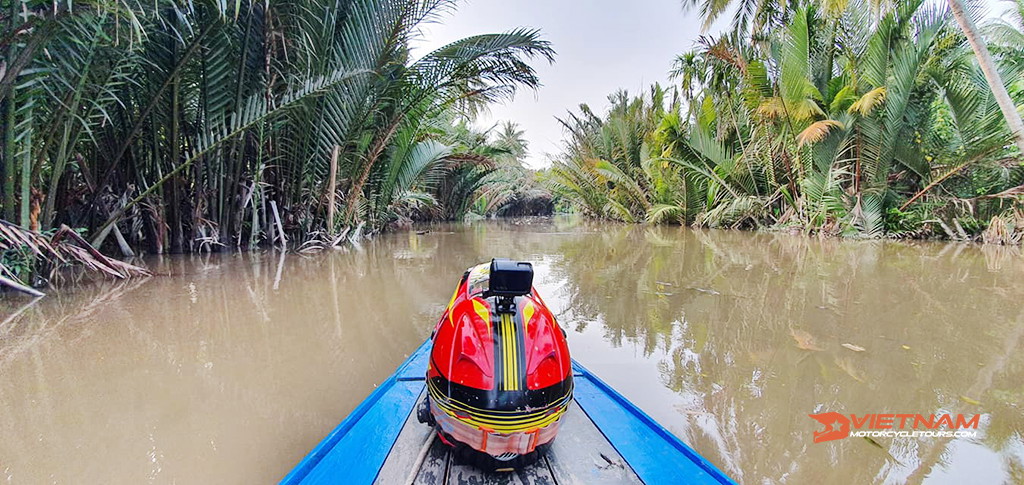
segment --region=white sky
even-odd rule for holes
[[[656,81],[668,86],[668,72],[676,55],[691,49],[700,34],[700,21],[695,11],[684,13],[679,0],[462,0],[458,10],[436,23],[422,27],[423,37],[416,49],[429,50],[470,35],[502,32],[518,27],[540,28],[544,39],[551,41],[557,53],[555,64],[534,62],[543,85],[537,92],[522,90],[512,102],[494,106],[476,124],[484,129],[499,121],[510,120],[519,124],[529,142],[527,164],[533,168],[548,166],[550,156],[561,152],[562,129],[555,118],[562,117],[582,103],[588,103],[598,114],[607,110],[607,96],[621,88],[637,93]],[[718,24],[724,27],[732,15],[726,15]],[[991,5],[998,0],[982,0]]]

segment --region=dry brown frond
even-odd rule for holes
[[[833,129],[844,129],[845,127],[840,121],[829,119],[814,122],[796,136],[799,148],[806,144],[813,144],[819,142],[828,136]]]
[[[781,118],[785,116],[785,108],[783,105],[782,99],[778,97],[773,97],[767,99],[758,106],[757,111],[758,115],[764,118],[773,120]]]
[[[80,264],[91,270],[121,279],[137,276],[147,276],[152,274],[144,268],[106,257],[65,224],[49,239],[37,232],[25,229],[6,221],[0,220],[0,250],[17,250],[21,248],[27,248],[37,257],[46,261],[55,266],[62,264]],[[13,274],[0,264],[0,273],[6,273],[13,278]],[[20,291],[24,290],[12,284],[4,284]]]
[[[885,101],[887,90],[886,86],[880,86],[866,93],[853,103],[848,110],[849,113],[858,113],[863,116],[868,116],[879,106]]]

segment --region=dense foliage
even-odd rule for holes
[[[43,2],[15,0],[1,14],[5,68],[1,83],[3,148],[2,218],[44,232],[63,225],[84,229],[95,244],[116,240],[124,251],[140,246],[152,252],[178,252],[331,239],[348,226],[377,230],[412,216],[459,217],[481,199],[500,209],[498,189],[487,185],[504,166],[518,165],[494,158],[509,153],[495,137],[477,133],[476,145],[461,142],[459,131],[471,132],[463,122],[490,102],[510,96],[518,89],[540,86],[530,60],[552,61],[553,48],[534,31],[523,29],[466,38],[414,58],[409,46],[419,26],[454,8],[451,0],[146,1],[104,0]]]
[[[1019,242],[1024,226],[1021,198],[1024,188],[1024,171],[1018,149],[964,35],[943,2],[789,2],[782,4],[744,0],[739,3],[733,29],[717,37],[702,37],[694,50],[678,56],[674,72],[680,87],[667,90],[657,86],[638,98],[620,92],[610,97],[611,109],[600,116],[585,105],[562,121],[568,134],[567,150],[553,168],[553,187],[582,212],[616,220],[678,223],[720,227],[772,227],[843,235],[974,238],[1006,243]],[[1018,106],[1024,101],[1023,25],[1024,2],[1018,1],[1012,20],[991,22],[984,30],[1001,74]],[[699,3],[703,14],[713,21],[728,2]]]

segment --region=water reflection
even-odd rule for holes
[[[428,334],[463,269],[496,255],[535,261],[538,288],[568,331],[573,355],[742,483],[999,483],[1024,481],[1024,426],[1023,289],[1024,258],[1012,248],[819,240],[793,236],[597,224],[570,219],[431,226],[429,234],[404,233],[382,236],[355,249],[312,255],[261,253],[148,259],[156,277],[123,283],[97,282],[56,293],[27,307],[24,300],[0,300],[0,476],[12,483],[264,483],[278,479],[382,380]],[[845,440],[824,444],[810,442],[816,424],[806,414],[825,411],[848,413],[986,413],[980,438],[973,440]],[[857,353],[841,344],[864,347]]]
[[[1015,250],[922,244],[837,241],[778,235],[623,227],[563,243],[559,251],[565,258],[553,267],[564,286],[566,320],[579,332],[599,323],[603,338],[613,345],[634,346],[644,359],[655,361],[663,383],[677,395],[677,399],[649,399],[632,385],[635,370],[619,375],[613,367],[594,364],[611,381],[733,476],[745,483],[915,483],[923,481],[988,483],[1021,482],[1024,459],[1022,403],[1024,312],[1022,307],[1024,264]],[[814,445],[810,436],[816,425],[806,414],[827,411],[847,413],[986,413],[980,440],[876,440],[877,445],[859,438]],[[857,353],[842,344],[867,349]]]

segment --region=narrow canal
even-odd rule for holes
[[[937,244],[823,240],[797,236],[614,225],[560,219],[431,226],[429,234],[389,233],[351,249],[308,256],[268,252],[151,259],[146,262],[158,275],[146,280],[84,284],[53,294],[17,314],[22,299],[0,300],[0,372],[0,481],[15,484],[56,483],[271,483],[280,478],[428,335],[463,270],[497,255],[535,262],[537,288],[568,332],[572,355],[741,483],[1003,483],[1024,481],[1024,258],[1016,249]],[[811,434],[822,427],[807,415],[831,411],[842,413],[983,414],[975,438],[850,438],[814,445]]]

